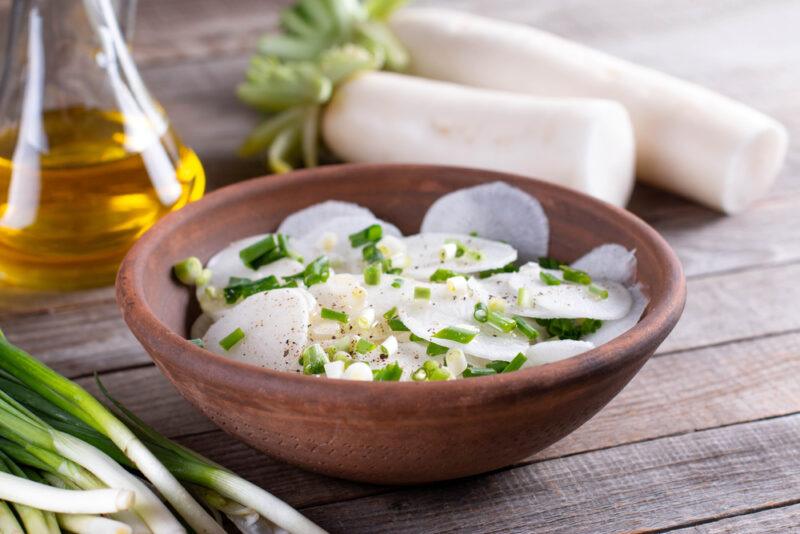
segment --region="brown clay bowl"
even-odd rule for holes
[[[342,478],[385,484],[409,484],[456,478],[494,470],[522,460],[571,433],[606,405],[632,378],[676,324],[685,303],[685,284],[680,263],[668,245],[656,232],[632,214],[567,189],[526,178],[495,172],[422,165],[341,165],[255,179],[222,189],[160,221],[133,247],[122,264],[117,281],[117,298],[128,326],[167,377],[189,401],[224,430],[273,457],[310,470]],[[576,358],[508,374],[458,381],[428,383],[370,383],[323,379],[253,367],[202,350],[186,340],[189,323],[198,315],[192,293],[173,279],[169,272],[174,262],[194,254],[204,260],[234,239],[275,229],[286,215],[308,205],[332,198],[360,203],[409,234],[416,231],[428,206],[443,194],[459,188],[501,179],[538,197],[549,217],[551,229],[550,255],[569,261],[602,243],[615,242],[638,251],[638,277],[651,301],[642,321],[625,334]]]

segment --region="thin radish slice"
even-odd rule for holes
[[[595,348],[595,344],[584,340],[553,340],[537,343],[529,348],[526,353],[528,360],[523,367],[531,367],[559,361],[570,358]]]
[[[517,252],[510,246],[504,243],[457,233],[424,233],[411,236],[406,238],[407,254],[411,261],[411,265],[404,270],[404,274],[416,278],[427,279],[438,269],[445,269],[460,273],[473,273],[502,267],[516,260]],[[440,255],[444,247],[448,245],[456,248],[456,241],[468,250],[458,257],[454,256],[443,260]]]
[[[287,371],[297,371],[299,357],[307,342],[310,310],[308,298],[304,294],[306,290],[295,288],[287,288],[268,291],[251,296],[238,304],[211,326],[203,339],[207,350],[262,367]],[[243,339],[227,350],[220,346],[220,341],[238,328],[245,334]]]
[[[505,273],[494,275],[484,280],[472,282],[481,287],[486,294],[505,301],[507,312],[527,317],[542,318],[588,318],[606,320],[620,319],[626,315],[631,307],[632,297],[624,286],[613,281],[599,280],[594,283],[607,290],[609,296],[603,300],[590,292],[587,286],[565,282],[560,271],[542,269],[534,262],[521,267],[519,273]],[[518,305],[518,294],[522,287],[528,292],[532,305],[525,307]],[[542,271],[552,275],[563,282],[559,285],[546,285],[539,276]]]
[[[335,200],[330,200],[301,209],[286,217],[276,231],[299,239],[314,229],[324,226],[330,219],[341,217],[362,217],[375,218],[374,214],[368,209],[353,203]]]
[[[289,242],[308,262],[324,254],[329,258],[332,267],[336,270],[350,272],[360,272],[363,266],[362,253],[361,247],[353,248],[348,237],[374,224],[381,224],[384,236],[402,237],[401,232],[392,224],[370,216],[344,216],[331,218],[308,232],[300,239]]]
[[[240,251],[248,246],[257,242],[264,238],[269,234],[254,235],[234,242],[214,255],[208,262],[206,266],[212,273],[210,284],[215,287],[222,288],[227,286],[231,277],[254,279],[262,278],[271,275],[280,277],[294,274],[303,270],[303,265],[291,258],[284,258],[262,266],[256,270],[251,269],[243,263],[239,255]],[[295,244],[290,239],[290,247]]]
[[[519,259],[524,263],[547,255],[549,236],[549,225],[547,217],[538,200],[525,192],[501,182],[491,183],[455,191],[441,197],[428,209],[421,226],[421,233],[438,232],[452,232],[464,234],[475,232],[481,237],[506,242],[518,251]]]
[[[473,318],[475,300],[468,297],[456,297],[442,298],[435,294],[447,288],[432,287],[431,300],[406,303],[398,307],[398,316],[408,329],[417,336],[431,342],[450,348],[460,348],[467,354],[481,358],[510,361],[520,352],[525,352],[529,345],[528,340],[513,333],[503,334],[486,325],[478,325]],[[479,326],[480,332],[468,343],[464,344],[449,340],[434,337],[436,333],[445,328],[462,325]]]
[[[604,322],[600,329],[584,338],[584,339],[597,345],[603,344],[617,337],[630,329],[638,323],[646,308],[649,301],[642,291],[640,285],[628,288],[633,298],[633,303],[627,315],[619,319],[611,321]]]
[[[636,277],[637,262],[634,250],[629,250],[618,244],[609,243],[598,246],[574,262],[571,267],[587,272],[594,279],[609,280],[623,284],[631,284]]]

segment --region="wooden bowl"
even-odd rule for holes
[[[490,471],[519,462],[572,432],[606,405],[637,372],[677,323],[685,302],[685,284],[680,263],[666,242],[650,227],[630,213],[575,192],[531,179],[489,171],[422,165],[340,165],[260,178],[226,187],[164,218],[142,237],[125,258],[117,278],[117,298],[127,324],[161,370],[185,398],[227,432],[271,456],[307,469],[336,477],[382,484],[407,484],[449,479]],[[475,379],[432,383],[375,383],[325,379],[253,367],[203,350],[186,340],[189,325],[199,312],[192,292],[171,277],[171,265],[192,254],[205,260],[235,239],[275,229],[285,216],[305,206],[329,199],[341,199],[367,206],[379,217],[396,224],[404,233],[415,233],[429,204],[448,191],[500,179],[538,197],[549,217],[551,230],[550,255],[569,261],[602,243],[615,242],[638,251],[638,278],[651,302],[642,321],[627,333],[578,357],[513,373]]]

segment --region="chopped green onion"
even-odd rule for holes
[[[360,338],[357,342],[355,346],[355,351],[360,354],[365,354],[375,349],[377,346],[366,339]]]
[[[224,288],[224,293],[225,299],[228,304],[232,304],[243,298],[262,292],[282,287],[278,279],[273,275],[253,281],[246,279],[235,278],[236,282]],[[242,282],[239,280],[245,280]]]
[[[475,304],[473,315],[474,319],[479,322],[483,323],[487,322],[488,318],[488,308],[483,302],[479,302]]]
[[[373,224],[362,230],[348,236],[352,247],[355,248],[359,247],[368,243],[377,243],[382,237],[383,233],[381,224]]]
[[[396,316],[388,320],[387,322],[389,326],[392,331],[410,331],[401,320]]]
[[[501,372],[503,373],[507,373],[519,370],[524,364],[527,360],[527,357],[522,353],[518,353],[507,365]]]
[[[196,257],[189,257],[173,265],[173,272],[180,282],[186,285],[196,285],[198,278],[202,277],[203,269],[202,262]]]
[[[245,334],[242,329],[237,327],[236,329],[219,341],[219,345],[225,350],[228,351],[245,337]]]
[[[418,368],[411,376],[412,380],[415,381],[425,381],[427,378],[427,373],[424,368]]]
[[[514,315],[513,318],[516,323],[516,328],[524,335],[531,340],[536,340],[539,336],[539,332],[529,324],[525,318],[518,315]]]
[[[519,267],[512,262],[500,268],[487,270],[479,272],[477,276],[480,279],[484,279],[496,274],[508,273],[515,272],[519,272]]]
[[[539,266],[545,269],[558,270],[562,264],[561,262],[555,259],[547,257],[541,257],[538,261]]]
[[[201,348],[205,348],[205,345],[203,340],[199,338],[195,338],[188,340],[192,343]]]
[[[506,307],[506,302],[501,298],[494,297],[490,297],[487,306],[490,311],[501,312],[505,311]]]
[[[450,379],[452,375],[446,368],[441,367],[439,363],[433,360],[427,360],[423,365],[422,369],[425,370],[428,381],[442,381]]]
[[[374,243],[370,243],[362,249],[362,257],[367,263],[382,262],[384,261],[384,256],[378,249]],[[391,264],[387,266],[391,269]]]
[[[517,325],[516,321],[512,318],[495,311],[489,310],[487,316],[487,323],[503,333],[508,333],[514,330]]]
[[[323,307],[321,310],[320,315],[323,319],[331,320],[346,324],[349,322],[349,317],[347,313],[326,308]]]
[[[464,378],[469,378],[487,376],[498,374],[495,370],[490,368],[479,368],[469,367],[463,371],[462,376]]]
[[[604,288],[593,283],[591,283],[588,287],[589,292],[595,295],[601,299],[607,299],[609,295],[608,290]]]
[[[402,287],[403,283],[403,280],[399,278],[395,278],[391,284],[391,286],[394,288],[398,288]]]
[[[428,343],[425,339],[418,336],[412,333],[411,333],[409,337],[410,341],[414,342],[423,343],[427,344]]]
[[[448,351],[448,347],[437,344],[433,342],[429,342],[426,349],[426,354],[430,356],[436,356],[444,354]]]
[[[592,283],[592,279],[586,272],[579,270],[575,269],[565,265],[561,265],[560,268],[563,273],[563,276],[565,280],[577,283],[583,285],[588,285]]]
[[[539,276],[540,280],[544,283],[549,286],[557,286],[561,284],[561,280],[559,278],[552,274],[544,271],[540,271]]]
[[[301,280],[306,287],[310,287],[317,284],[326,282],[330,274],[330,260],[324,255],[318,257],[307,265],[304,270],[299,273],[289,276],[283,277],[285,281],[292,281]]]
[[[239,251],[239,256],[243,263],[248,267],[255,270],[262,266],[273,262],[288,256],[288,243],[286,237],[280,234],[269,234],[263,239]]]
[[[429,287],[419,286],[414,287],[414,299],[419,300],[429,300],[431,296],[431,290]]]
[[[402,369],[397,362],[393,362],[378,370],[373,370],[373,379],[376,381],[399,381],[402,375]]]
[[[498,373],[502,373],[510,363],[502,360],[494,360],[486,365],[487,368],[492,370]]]
[[[330,361],[327,354],[319,344],[315,343],[304,350],[302,356],[303,373],[307,375],[315,375],[325,373],[324,365]]]
[[[468,344],[474,339],[479,332],[479,328],[466,325],[462,325],[458,326],[449,326],[438,331],[433,337],[435,338],[448,340],[463,344]]]
[[[382,268],[380,263],[374,263],[365,267],[363,272],[364,280],[367,285],[375,286],[380,284]]]
[[[457,276],[463,276],[460,274],[448,269],[438,269],[428,278],[432,282],[444,282],[448,279]]]
[[[602,325],[602,320],[584,318],[574,319],[558,318],[556,319],[536,319],[537,323],[545,328],[551,337],[556,337],[560,339],[570,339],[579,340],[584,336],[596,332]]]
[[[478,237],[478,232],[476,231],[470,231],[468,234],[469,236],[474,237]]]

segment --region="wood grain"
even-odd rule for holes
[[[601,534],[628,531],[646,532],[666,528],[682,521],[692,521],[715,515],[743,513],[759,507],[775,506],[788,501],[786,488],[800,484],[800,419],[799,415],[695,433],[543,462],[485,476],[373,496],[358,500],[309,508],[303,513],[332,532],[460,532],[466,529],[483,532],[535,531],[539,533]]]
[[[669,530],[674,534],[737,534],[747,532],[763,534],[783,534],[796,531],[800,522],[800,505],[781,507],[737,516],[677,530]]]

